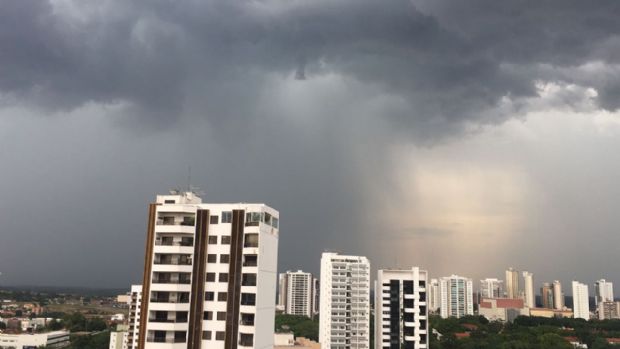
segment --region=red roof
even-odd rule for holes
[[[606,338],[607,342],[610,344],[620,344],[620,338]]]
[[[475,330],[478,329],[478,326],[474,324],[466,323],[462,324],[463,327],[471,331],[471,330]]]
[[[456,338],[459,339],[466,338],[470,337],[470,333],[466,332],[462,332],[464,333],[455,333]]]

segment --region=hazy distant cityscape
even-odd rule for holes
[[[574,280],[569,283],[572,297],[567,297],[561,281],[540,282],[540,293],[535,288],[534,273],[507,268],[504,278],[486,278],[477,282],[465,276],[454,275],[434,277],[422,266],[412,266],[400,269],[371,267],[371,261],[363,256],[326,252],[320,255],[320,277],[300,270],[277,273],[280,218],[278,211],[264,204],[241,203],[231,204],[204,203],[199,195],[192,192],[171,191],[168,195],[158,195],[149,208],[143,280],[142,285],[131,285],[123,295],[86,297],[70,293],[39,293],[14,290],[2,292],[0,349],[11,349],[82,347],[107,347],[111,349],[206,348],[423,348],[459,347],[445,339],[452,335],[457,342],[467,343],[483,324],[521,324],[524,318],[547,319],[580,319],[581,327],[589,321],[620,323],[620,301],[615,300],[612,281],[601,279],[591,286]],[[545,339],[581,348],[593,347],[595,337],[561,336],[552,329]],[[463,331],[442,334],[443,321],[462,320],[466,321],[455,328]],[[620,338],[607,335],[598,337],[605,346],[620,343]]]

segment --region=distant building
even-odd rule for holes
[[[495,278],[487,278],[480,281],[480,298],[503,298],[503,281]]]
[[[519,297],[520,294],[519,289],[519,275],[518,271],[513,269],[514,268],[510,268],[505,272],[506,278],[505,284],[506,292],[506,298],[514,299]]]
[[[505,321],[512,322],[518,315],[525,315],[524,310],[524,299],[492,298],[482,298],[480,302],[478,311],[479,315],[483,316],[490,321]]]
[[[129,349],[137,349],[138,339],[139,337],[140,319],[141,312],[140,311],[142,299],[142,285],[132,285],[131,288],[129,303],[129,312],[128,323],[129,325],[128,334],[126,338],[126,347]]]
[[[313,317],[314,299],[313,292],[315,287],[312,274],[300,270],[296,271],[288,271],[279,275],[279,279],[280,287],[284,287],[284,292],[279,292],[283,300],[284,311],[286,314],[304,316],[311,318]]]
[[[554,279],[553,284],[553,291],[554,309],[558,310],[562,310],[565,306],[564,297],[565,299],[564,294],[562,291],[562,287],[560,281]]]
[[[600,279],[595,282],[595,305],[597,305],[601,302],[614,302],[613,283],[605,280],[606,279]]]
[[[577,318],[581,318],[589,321],[590,316],[589,307],[589,302],[588,285],[575,281],[573,281],[572,284],[573,307],[574,317]]]
[[[554,299],[553,284],[549,283],[543,283],[542,287],[541,288],[541,298],[542,308],[549,309],[554,309]]]
[[[124,325],[118,325],[115,331],[110,331],[110,338],[109,349],[128,349],[128,326]]]
[[[442,318],[455,317],[460,317],[474,314],[473,307],[473,300],[472,279],[463,277],[457,275],[453,275],[448,277],[443,277],[439,279],[441,303],[440,308],[440,314]]]
[[[620,302],[599,302],[597,306],[598,320],[614,319],[620,319]]]
[[[69,345],[70,341],[70,331],[55,331],[53,332],[30,334],[0,334],[0,348],[31,349],[42,347],[51,348],[61,348]]]
[[[319,279],[315,278],[313,278],[313,291],[312,289],[313,295],[313,304],[312,311],[314,317],[318,314],[319,314],[320,308],[320,284]]]
[[[366,257],[358,256],[351,256],[325,252],[321,256],[320,288],[320,309],[319,338],[322,348],[363,349],[369,348],[370,332],[370,307],[369,302],[370,292],[370,263]]]
[[[533,308],[536,306],[535,301],[535,296],[533,282],[533,273],[526,271],[522,273],[524,280],[524,306],[528,308]]]
[[[408,348],[413,349],[428,348],[428,333],[427,281],[428,275],[426,271],[415,268],[403,270],[389,269],[379,270],[375,286],[375,349],[382,349],[388,348],[392,349]]]
[[[551,308],[552,309],[546,308],[529,308],[529,315],[534,317],[561,318],[568,318],[573,317],[573,311],[566,309],[562,310],[558,310]]]
[[[295,341],[294,334],[292,333],[275,333],[274,336],[274,346],[292,347],[295,345]]]
[[[441,305],[440,285],[438,279],[431,279],[429,283],[428,290],[428,299],[429,297],[428,308],[429,312],[433,312],[434,313],[438,312]]]

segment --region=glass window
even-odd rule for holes
[[[212,215],[211,217],[210,215],[210,224],[218,224],[219,218],[219,216]]]
[[[232,221],[232,212],[230,211],[226,211],[222,212],[221,222],[224,223],[231,223]]]
[[[217,255],[215,254],[208,254],[207,258],[207,262],[210,263],[216,263],[217,261]]]
[[[208,244],[217,244],[217,236],[209,236],[208,239]]]
[[[228,273],[220,273],[219,276],[219,282],[228,282]]]
[[[259,235],[254,233],[248,233],[250,234],[245,234],[245,240],[244,247],[258,247],[259,239]]]
[[[228,254],[223,254],[221,255],[220,256],[220,263],[229,263],[230,259],[230,255]]]
[[[214,299],[214,292],[205,292],[205,300],[208,301],[213,301]]]
[[[224,321],[222,320],[226,320],[226,312],[217,312],[217,320]]]
[[[203,319],[206,320],[212,320],[213,318],[213,312],[211,311],[207,311],[203,313]]]
[[[225,340],[225,332],[221,331],[217,331],[216,334],[216,340],[221,341]]]
[[[231,243],[231,236],[222,236],[222,244],[225,245],[230,245]]]
[[[254,306],[255,304],[256,299],[256,295],[252,293],[242,293],[241,296],[241,305],[247,305]]]
[[[253,346],[253,334],[248,334],[240,333],[239,342],[240,345],[243,346]]]
[[[252,273],[246,273],[242,274],[242,286],[256,286],[256,274]]]
[[[216,274],[212,272],[210,272],[206,274],[206,281],[209,282],[214,282],[216,277]]]
[[[205,340],[211,340],[212,336],[212,332],[210,331],[203,331],[202,334],[202,339]]]
[[[275,217],[273,217],[272,220],[272,226],[275,228],[279,228],[279,219]]]
[[[218,295],[218,301],[227,301],[227,292],[219,292]]]

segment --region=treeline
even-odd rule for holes
[[[620,333],[620,321],[614,320],[598,321],[594,320],[590,321],[568,318],[562,319],[519,316],[513,323],[491,322],[481,316],[469,316],[458,319],[454,318],[443,319],[434,315],[430,319],[430,327],[440,334],[430,334],[430,349],[546,349],[550,348],[569,349],[573,348],[566,337],[576,338],[580,342],[586,344],[591,349],[600,349],[613,348],[605,338],[615,337],[616,333]]]
[[[305,316],[301,316],[282,314],[277,314],[275,320],[275,332],[292,332],[295,337],[304,337],[318,342],[319,328],[318,316],[313,320]]]

